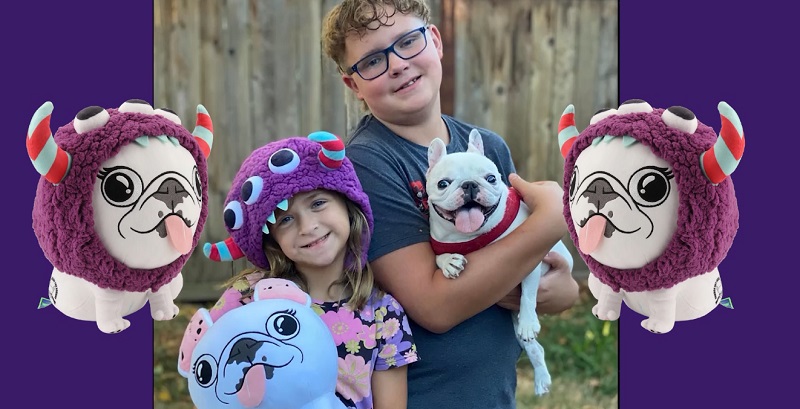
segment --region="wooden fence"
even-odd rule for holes
[[[186,123],[193,120],[196,104],[203,103],[214,120],[215,141],[209,161],[209,217],[200,243],[218,241],[228,237],[222,219],[222,208],[230,183],[244,158],[255,148],[274,140],[324,129],[346,138],[361,115],[360,104],[344,86],[333,64],[322,55],[319,38],[322,18],[338,1],[330,0],[154,0],[154,53],[155,105],[173,108]],[[530,180],[563,180],[563,163],[556,139],[558,118],[567,104],[575,104],[578,129],[583,129],[596,109],[618,106],[618,0],[429,0],[434,24],[441,29],[444,45],[442,97],[443,111],[475,125],[487,127],[504,137],[511,149],[518,172]],[[221,264],[205,260],[199,245],[184,269],[185,286],[180,299],[193,302],[215,299],[221,291],[216,286],[232,274],[248,265],[243,261]],[[576,270],[586,268],[576,256]]]

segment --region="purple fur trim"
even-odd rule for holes
[[[203,186],[207,186],[208,177],[206,159],[194,138],[188,130],[160,116],[135,113],[122,113],[115,109],[107,109],[111,117],[105,126],[83,134],[77,134],[71,122],[59,128],[53,136],[57,144],[72,155],[71,169],[65,179],[58,185],[53,185],[41,177],[38,186],[33,209],[33,229],[45,256],[60,271],[82,278],[103,288],[132,292],[155,291],[178,275],[190,254],[180,256],[170,264],[154,269],[134,269],[113,258],[105,248],[94,228],[92,200],[93,187],[102,163],[117,154],[121,148],[141,136],[152,136],[165,135],[174,137],[194,156]],[[207,216],[207,188],[202,191],[203,204],[193,239],[193,248],[197,244]]]
[[[342,193],[361,208],[368,221],[368,231],[362,232],[362,268],[367,260],[367,252],[373,228],[373,219],[368,197],[363,191],[350,160],[345,157],[340,168],[329,170],[322,166],[318,157],[322,145],[302,137],[293,137],[270,143],[252,152],[244,161],[235,177],[226,199],[225,206],[232,201],[238,201],[242,204],[243,224],[239,230],[227,229],[234,241],[252,264],[264,269],[269,269],[269,265],[262,247],[262,228],[267,221],[268,216],[275,211],[278,203],[299,193],[320,189],[325,189]],[[271,155],[275,152],[286,147],[297,153],[300,162],[295,170],[285,174],[272,173],[268,166]],[[245,204],[241,197],[241,189],[247,179],[257,175],[263,179],[263,188],[257,201],[251,205]],[[352,263],[352,257],[348,257],[345,263]]]
[[[655,155],[662,158],[671,165],[679,195],[677,230],[662,255],[641,268],[622,270],[606,266],[578,250],[593,274],[602,282],[617,291],[621,288],[627,291],[648,291],[671,287],[680,282],[713,270],[726,256],[738,229],[738,210],[733,183],[729,177],[715,187],[705,176],[700,166],[699,155],[713,146],[717,138],[715,130],[699,122],[696,132],[691,135],[669,127],[661,119],[662,109],[655,109],[650,113],[635,113],[624,115],[613,115],[587,128],[580,133],[565,160],[564,189],[564,214],[572,240],[578,244],[578,236],[573,224],[569,204],[569,183],[579,154],[590,145],[594,138],[606,135],[621,136],[628,135],[651,149]]]

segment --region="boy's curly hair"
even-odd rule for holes
[[[383,26],[388,26],[387,21],[397,12],[404,14],[411,14],[422,19],[425,24],[430,23],[430,9],[425,0],[346,0],[331,9],[324,19],[321,38],[323,52],[336,63],[337,67],[343,71],[343,67],[346,49],[345,40],[348,35],[356,34],[360,37],[364,36],[368,30],[374,31]]]

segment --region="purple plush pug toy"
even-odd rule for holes
[[[738,228],[738,210],[733,184],[729,176],[737,166],[744,150],[744,136],[741,123],[735,111],[725,101],[718,104],[722,125],[719,137],[710,127],[699,122],[690,110],[676,106],[665,109],[655,109],[642,100],[629,100],[616,109],[599,112],[591,119],[589,127],[579,133],[575,127],[573,106],[568,106],[561,118],[558,138],[565,161],[564,214],[572,237],[590,270],[589,287],[598,301],[592,311],[599,319],[612,320],[619,318],[622,300],[633,310],[648,317],[640,325],[653,333],[666,333],[673,328],[675,322],[703,317],[720,303],[722,290],[718,266],[728,253]]]
[[[118,333],[131,325],[123,317],[140,309],[149,300],[152,318],[165,321],[176,316],[179,308],[172,302],[182,288],[181,269],[199,238],[207,213],[207,173],[206,158],[211,150],[213,126],[203,105],[197,107],[197,124],[192,134],[187,131],[173,112],[163,109],[155,109],[143,100],[129,100],[116,109],[105,109],[95,106],[85,108],[69,123],[51,134],[49,119],[54,106],[47,101],[35,113],[28,128],[27,149],[33,165],[41,175],[33,207],[33,229],[43,251],[54,267],[49,288],[50,302],[65,315],[79,320],[96,321],[98,328],[105,333]]]

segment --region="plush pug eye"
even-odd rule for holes
[[[652,112],[653,110],[652,106],[643,100],[639,99],[631,99],[622,103],[618,109],[618,114],[622,115],[630,113],[646,112]]]
[[[292,311],[282,311],[273,314],[268,318],[266,326],[267,333],[274,338],[281,340],[287,340],[296,336],[300,330],[300,324],[296,317],[292,313]]]
[[[590,121],[590,125],[592,125],[610,116],[619,114],[617,113],[619,112],[615,109],[602,109],[598,111],[591,117]]]
[[[671,188],[670,181],[673,177],[672,171],[670,169],[651,166],[638,169],[631,177],[628,183],[628,189],[634,201],[641,206],[646,207],[654,207],[659,205],[669,196]]]
[[[91,106],[81,110],[74,119],[73,125],[77,133],[82,134],[102,127],[107,123],[110,118],[109,113],[101,107],[97,106]]]
[[[246,205],[251,205],[257,201],[262,190],[263,186],[263,181],[261,177],[257,176],[253,176],[248,178],[242,186],[241,193],[240,192],[241,199]]]
[[[194,178],[194,184],[195,192],[200,201],[202,201],[202,184],[199,173],[197,167],[194,167],[194,172],[193,170]]]
[[[153,109],[151,105],[146,101],[139,99],[130,99],[123,103],[119,108],[119,112],[132,112],[145,114],[149,115],[153,115]]]
[[[681,106],[673,106],[662,112],[662,119],[665,124],[670,127],[691,134],[693,134],[697,128],[698,122],[693,112],[686,108]]]
[[[437,183],[437,188],[441,190],[445,189],[449,186],[451,182],[449,180],[445,179],[441,180]]]
[[[243,213],[241,204],[237,201],[232,201],[226,205],[223,216],[225,224],[228,228],[233,230],[237,230],[242,227],[243,223]]]
[[[273,153],[270,157],[268,163],[269,168],[273,173],[284,174],[289,173],[296,169],[300,162],[298,154],[292,150],[287,148],[283,148]]]
[[[215,383],[216,379],[217,364],[215,358],[208,354],[200,356],[196,362],[193,370],[196,382],[205,389]]]
[[[153,114],[163,117],[178,125],[182,125],[181,120],[175,112],[169,109],[165,108],[154,109]]]
[[[495,184],[496,182],[496,177],[493,175],[488,175],[487,177],[486,175],[486,180],[491,184]]]
[[[577,166],[573,168],[573,172],[570,178],[569,187],[569,197],[570,201],[572,201],[574,197],[575,193],[577,189],[578,175],[578,170]]]
[[[139,198],[143,190],[143,183],[139,175],[133,170],[123,166],[116,166],[118,167],[104,168],[98,173],[98,177],[101,181],[101,191],[106,201],[113,206],[118,207],[127,207],[135,203]]]

